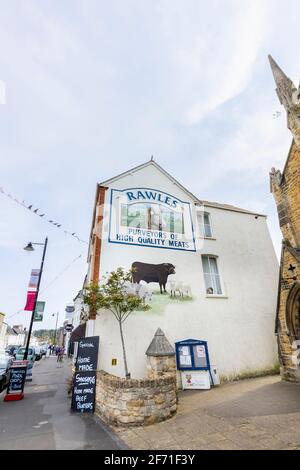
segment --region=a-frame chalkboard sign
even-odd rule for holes
[[[93,337],[89,337],[81,338],[78,343],[78,350],[75,365],[75,371],[73,379],[71,410],[77,412],[94,412],[95,404],[96,382],[96,373],[98,357],[99,341],[98,335]]]
[[[25,360],[20,361],[14,361],[10,368],[10,376],[6,394],[3,401],[14,401],[23,399],[24,395],[23,391],[24,389],[25,382],[27,370],[28,362],[29,361]]]

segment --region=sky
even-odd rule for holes
[[[49,237],[39,300],[46,301],[44,322],[34,324],[34,328],[53,328],[59,311],[59,326],[64,320],[66,304],[71,302],[81,287],[86,270],[87,245],[65,231],[76,234],[82,240],[88,241],[92,215],[96,184],[148,160],[152,157],[186,187],[201,199],[231,204],[267,215],[269,228],[276,252],[279,257],[281,239],[275,204],[269,188],[270,167],[283,168],[292,138],[286,127],[286,115],[278,100],[267,57],[269,52],[297,86],[300,72],[300,54],[298,45],[300,4],[297,0],[211,0],[207,2],[196,0],[109,0],[0,1],[0,156],[1,160],[0,187],[19,201],[24,201],[46,215],[40,218],[0,191],[0,254],[1,258],[0,307],[10,325],[29,325],[30,313],[23,311],[31,268],[39,268],[43,246],[30,253],[22,249],[29,241],[42,243]],[[58,222],[63,226],[58,228],[46,220]]]

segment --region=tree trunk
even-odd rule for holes
[[[122,323],[123,322],[119,321],[120,332],[122,345],[123,353],[124,364],[125,370],[126,379],[129,379],[130,377],[130,375],[128,371],[126,355],[125,345],[124,340],[122,327]]]

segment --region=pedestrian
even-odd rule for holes
[[[57,354],[57,362],[62,362],[63,359],[64,349],[63,347],[60,347]]]

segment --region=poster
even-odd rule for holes
[[[180,365],[183,366],[191,366],[192,364],[191,360],[191,356],[189,355],[181,355],[180,358]]]
[[[190,355],[190,348],[187,346],[182,346],[181,349],[181,353],[183,356],[187,356]]]
[[[119,190],[111,189],[109,235],[109,242],[165,249],[172,249],[188,251],[196,251],[190,203],[182,201],[176,197],[159,190],[146,188],[127,188],[129,189]]]
[[[202,345],[197,345],[196,348],[196,354],[198,358],[205,358],[206,356],[205,347]]]
[[[209,371],[182,371],[181,375],[182,379],[182,388],[185,389],[210,389],[210,378]]]

